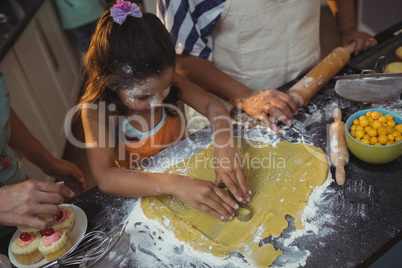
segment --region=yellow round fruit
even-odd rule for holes
[[[370,129],[368,133],[369,136],[373,137],[377,136],[377,129]]]
[[[385,135],[379,135],[378,140],[378,142],[382,144],[386,144],[388,140],[388,137]]]
[[[391,127],[387,125],[388,126],[385,126],[386,130],[387,128],[388,134],[392,134],[394,131],[395,130]]]
[[[364,135],[365,134],[364,130],[356,130],[356,138],[357,138],[361,139]]]
[[[388,134],[388,130],[384,127],[381,127],[377,129],[378,136],[379,135],[387,135]]]
[[[368,119],[363,119],[361,120],[360,121],[360,125],[364,127],[369,126],[370,122]]]
[[[368,111],[365,115],[361,116],[357,119],[353,120],[353,124],[351,126],[349,131],[351,136],[357,140],[363,142],[363,143],[377,146],[394,144],[402,141],[402,124],[396,125],[393,116],[388,114],[384,115],[377,111]]]
[[[371,118],[375,120],[376,120],[380,117],[380,113],[376,111],[374,111],[373,113],[372,111]]]
[[[385,117],[389,120],[393,120],[393,116],[389,114],[385,115]]]
[[[360,116],[359,118],[360,122],[362,120],[367,120],[367,117],[365,116]]]
[[[371,127],[374,129],[378,129],[378,128],[382,127],[382,123],[380,121],[376,120],[375,120],[372,125]]]
[[[378,142],[378,141],[377,137],[371,137],[370,140],[370,144],[373,145],[377,144]]]
[[[400,132],[396,131],[395,131],[390,134],[393,134],[396,138],[398,136],[402,136],[402,134]]]
[[[380,123],[385,123],[389,120],[384,116],[382,116],[378,118],[378,121],[382,122]]]
[[[387,121],[386,124],[391,127],[395,127],[396,124],[395,121],[391,120],[392,121]]]

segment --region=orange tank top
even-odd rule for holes
[[[154,131],[156,132],[151,134],[151,135],[137,141],[129,142],[124,142],[124,153],[120,153],[120,149],[118,149],[123,147],[118,144],[115,155],[115,161],[117,165],[121,168],[129,169],[133,169],[143,160],[150,157],[168,147],[176,143],[182,139],[184,134],[180,118],[167,115],[165,120],[160,127],[160,128],[155,131],[155,129],[150,131]],[[121,138],[118,143],[122,143]]]

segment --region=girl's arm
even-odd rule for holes
[[[89,163],[91,170],[100,190],[106,194],[130,197],[137,197],[159,195],[167,194],[176,196],[181,201],[197,209],[202,210],[220,219],[232,219],[233,212],[238,206],[224,191],[210,182],[174,174],[154,173],[124,169],[117,167],[115,163],[115,153],[114,136],[109,135],[109,127],[98,119],[103,117],[99,114],[99,110],[86,108],[82,110],[82,118],[85,134],[85,138]]]
[[[217,177],[215,184],[218,186],[223,182],[236,199],[241,202],[248,202],[250,197],[251,192],[248,183],[241,166],[241,159],[234,145],[232,129],[232,125],[229,113],[226,107],[217,99],[187,79],[177,74],[176,73],[172,81],[176,82],[181,89],[181,97],[182,101],[207,117],[212,127],[214,134],[216,164],[215,168]]]
[[[15,152],[42,169],[43,172],[62,181],[65,177],[70,176],[78,182],[80,189],[78,190],[82,193],[85,189],[85,181],[82,173],[73,163],[53,157],[49,152],[30,132],[15,112],[11,108],[10,119],[11,135],[8,144]]]

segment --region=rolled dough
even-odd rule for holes
[[[392,62],[388,64],[387,63],[384,73],[402,73],[402,62]]]
[[[401,61],[402,59],[402,46],[399,46],[395,51],[395,53],[396,57],[398,57]]]
[[[250,221],[244,222],[235,219],[231,221],[223,222],[206,213],[187,206],[173,196],[155,196],[142,198],[141,205],[145,215],[151,219],[155,219],[175,234],[178,239],[187,242],[195,249],[222,257],[227,257],[235,251],[240,252],[251,265],[258,267],[266,267],[272,264],[282,251],[269,244],[259,245],[260,240],[270,236],[279,237],[288,226],[285,215],[293,216],[296,228],[302,229],[303,225],[301,217],[309,197],[314,188],[323,184],[327,177],[328,167],[325,155],[321,149],[303,143],[295,144],[284,142],[279,143],[275,146],[259,142],[252,142],[242,139],[236,139],[239,153],[243,160],[244,170],[249,182],[252,192],[251,201],[248,203],[252,210],[253,216]],[[214,149],[212,145],[207,148],[202,149],[190,158],[170,168],[165,172],[183,174],[201,179],[215,181],[215,173],[213,166]]]

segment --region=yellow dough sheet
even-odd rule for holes
[[[236,139],[237,146],[252,193],[251,200],[248,204],[251,208],[253,216],[251,220],[244,222],[235,219],[231,221],[224,222],[206,213],[190,207],[184,204],[173,196],[155,196],[142,198],[141,205],[145,215],[151,219],[155,219],[174,233],[179,240],[189,243],[194,249],[211,253],[216,256],[227,257],[235,251],[240,252],[251,265],[259,267],[266,267],[272,264],[283,251],[274,248],[272,244],[259,245],[261,239],[271,236],[278,237],[289,226],[285,216],[289,215],[293,217],[296,228],[303,229],[303,225],[301,217],[310,195],[315,188],[323,184],[327,178],[328,166],[325,154],[321,149],[304,143],[293,144],[289,142],[281,142],[273,146],[264,143],[241,139]],[[215,171],[213,167],[214,146],[212,145],[207,148],[202,149],[190,158],[167,169],[166,172],[171,173],[183,174],[204,180],[215,181]]]

